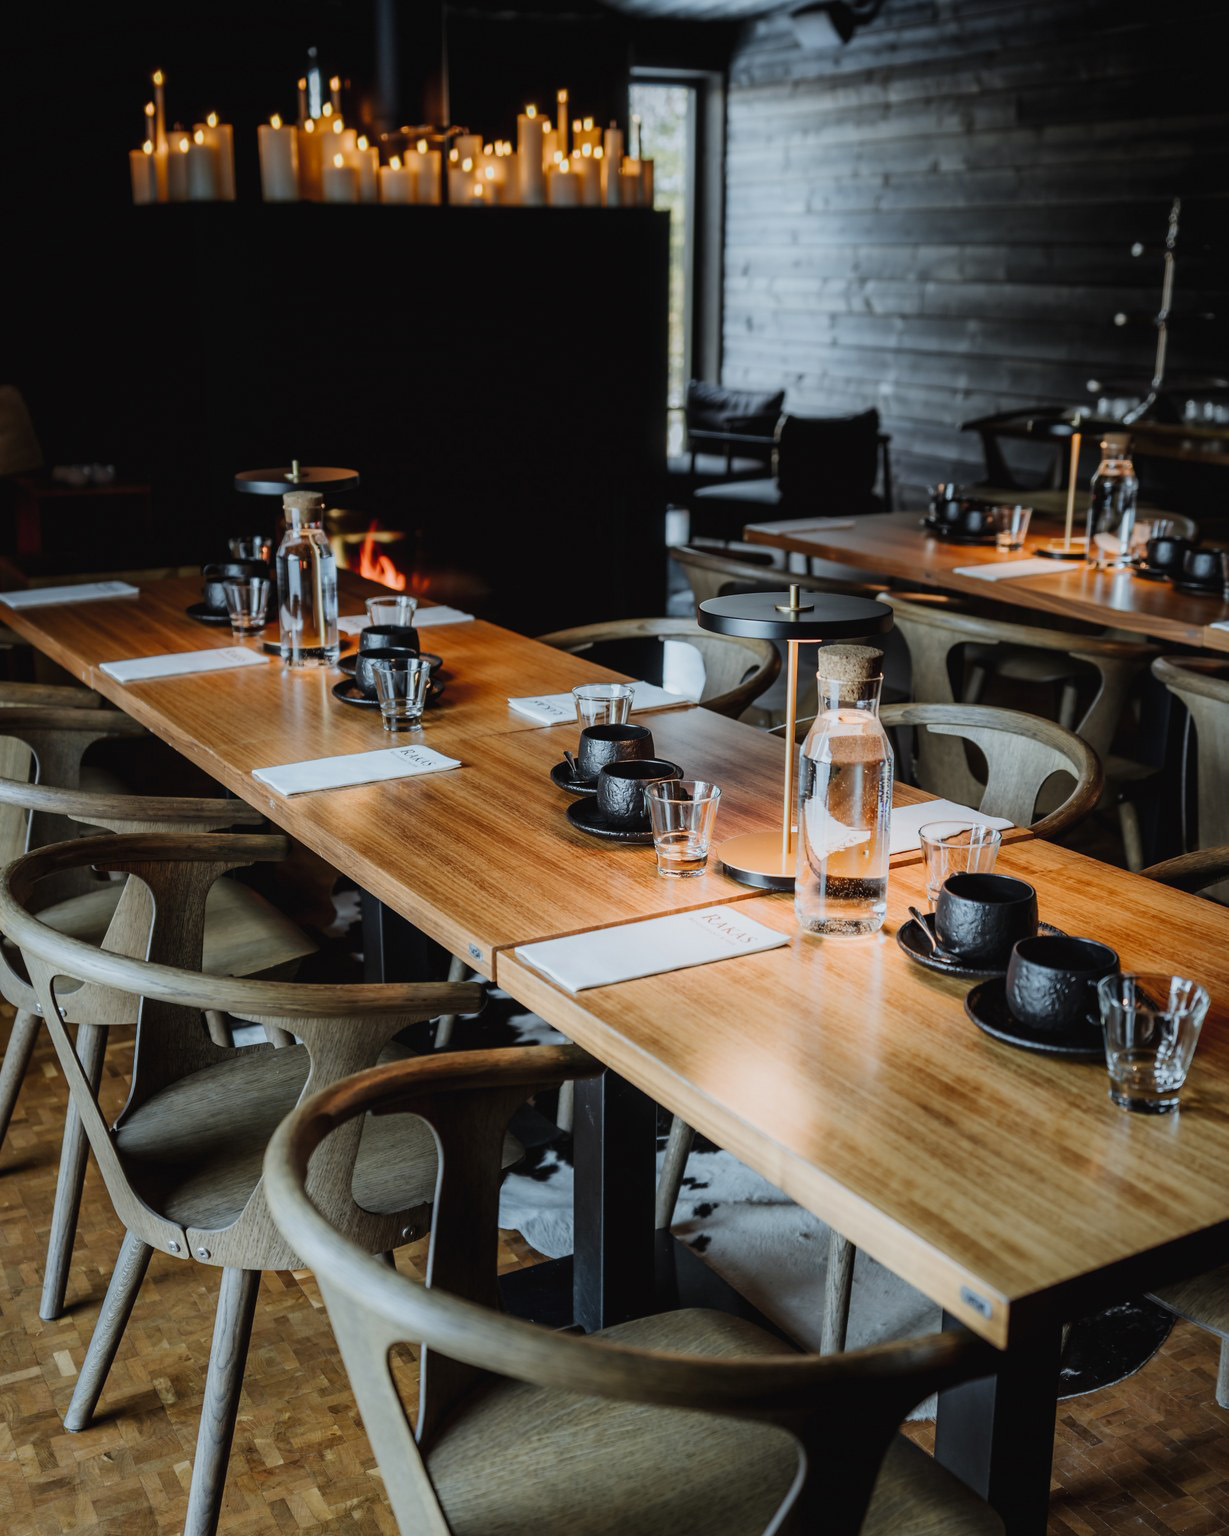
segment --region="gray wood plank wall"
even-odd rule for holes
[[[845,44],[802,49],[788,18],[778,16],[750,25],[732,60],[728,112],[723,378],[731,386],[787,388],[787,409],[804,414],[843,413],[876,404],[892,437],[898,487],[912,506],[932,480],[980,478],[980,444],[959,423],[990,411],[1042,403],[1094,403],[1087,381],[1150,375],[1167,213],[1175,193],[1185,199],[1170,370],[1229,373],[1229,93],[1225,85],[1228,0],[887,0],[880,17]]]

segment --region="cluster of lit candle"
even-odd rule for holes
[[[214,111],[189,131],[177,126],[168,132],[165,121],[165,75],[160,69],[153,74],[154,98],[144,105],[145,133],[141,148],[130,151],[130,168],[133,202],[140,204],[159,202],[233,200],[235,196],[233,126],[222,122]]]

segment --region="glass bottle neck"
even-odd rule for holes
[[[882,677],[849,681],[827,678],[818,672],[817,677],[818,696],[821,712],[828,713],[843,709],[859,710],[877,716],[879,711],[882,686]]]

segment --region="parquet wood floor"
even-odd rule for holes
[[[37,1305],[66,1091],[51,1052],[40,1045],[0,1161],[0,1526],[7,1536],[53,1536],[85,1530],[108,1536],[152,1536],[181,1529],[219,1280],[212,1269],[156,1255],[91,1431],[70,1436],[61,1423],[118,1247],[118,1228],[101,1181],[90,1165],[65,1317],[49,1325],[38,1320]],[[309,1274],[277,1273],[263,1279],[221,1526],[222,1536],[276,1536],[299,1532],[397,1535],[317,1290]],[[1180,1324],[1161,1353],[1145,1370],[1116,1389],[1061,1405],[1050,1536],[1207,1536],[1229,1530],[1229,1417],[1214,1406],[1217,1346],[1202,1332]],[[515,1233],[503,1233],[500,1254],[504,1269],[532,1263],[537,1257]],[[124,1084],[112,1069],[103,1084],[105,1107],[118,1109]],[[425,1244],[403,1249],[398,1263],[409,1272],[424,1264]],[[934,1433],[930,1425],[911,1431],[925,1445]]]

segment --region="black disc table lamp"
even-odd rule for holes
[[[332,495],[356,488],[359,484],[359,473],[353,469],[332,467],[301,466],[299,460],[293,460],[289,466],[250,470],[238,473],[234,479],[234,491],[249,494],[280,496],[289,490],[313,490]]]
[[[743,834],[720,845],[715,851],[727,874],[743,884],[774,890],[791,891],[794,885],[794,785],[798,650],[800,644],[855,639],[885,633],[893,627],[893,611],[887,604],[861,597],[804,592],[795,584],[786,592],[755,592],[708,599],[699,605],[696,617],[700,628],[726,635],[786,641],[788,654],[786,736],[782,827]]]

